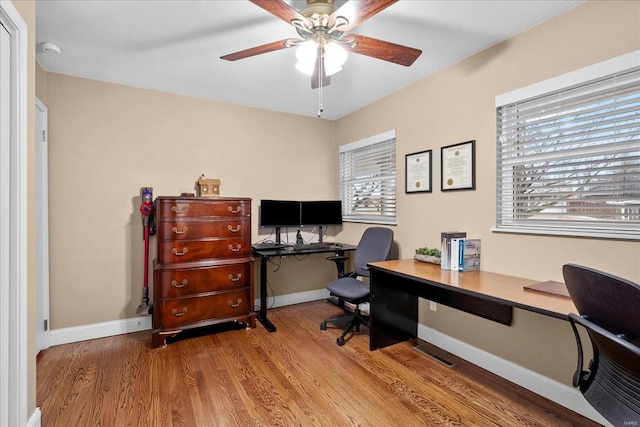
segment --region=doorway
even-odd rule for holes
[[[48,348],[49,312],[49,241],[48,212],[48,108],[36,97],[35,113],[36,131],[36,143],[35,147],[36,163],[36,230],[37,240],[36,257],[37,291],[37,317],[36,350],[38,352]]]

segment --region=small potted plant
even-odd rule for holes
[[[441,264],[441,251],[438,249],[425,247],[421,247],[423,248],[416,249],[414,259],[421,262],[425,262],[435,264]]]

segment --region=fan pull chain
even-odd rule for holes
[[[324,49],[322,49],[320,57],[320,69],[318,71],[320,86],[318,89],[318,118],[322,117],[322,113],[324,112],[324,105],[322,105],[322,89],[324,85]]]

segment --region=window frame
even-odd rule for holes
[[[378,224],[397,225],[397,142],[395,129],[339,146],[339,182],[343,213],[343,222],[352,222]],[[373,201],[379,203],[387,214],[375,215],[366,215],[366,209],[361,213],[354,213],[352,209],[355,202],[352,197],[358,192],[352,188],[363,180],[362,176],[354,177],[345,169],[345,156],[350,153],[362,156],[364,150],[376,147],[386,149],[382,144],[387,144],[392,141],[392,153],[387,153],[392,155],[379,169],[363,168],[359,173],[375,170],[377,174],[375,183],[379,184],[380,193]],[[373,151],[369,153],[375,155]]]
[[[551,94],[556,92],[640,67],[640,49],[575,71],[496,96],[495,100],[496,114],[496,142],[497,146],[496,159],[496,226],[490,230],[494,232],[548,235],[633,240],[640,240],[640,227],[636,228],[634,224],[620,231],[614,227],[621,222],[612,222],[601,228],[592,227],[580,228],[580,221],[560,220],[553,226],[527,225],[525,221],[519,220],[509,224],[501,224],[501,214],[500,207],[502,186],[500,164],[500,151],[501,147],[498,110],[502,107]],[[557,226],[558,222],[564,222],[565,226]],[[572,224],[575,228],[567,228]]]

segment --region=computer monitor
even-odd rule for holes
[[[301,225],[342,225],[342,209],[341,200],[328,200],[324,201],[301,201]]]
[[[259,222],[261,227],[284,227],[291,226],[296,227],[300,226],[300,212],[301,210],[299,201],[281,200],[261,200],[260,205],[260,220]]]

